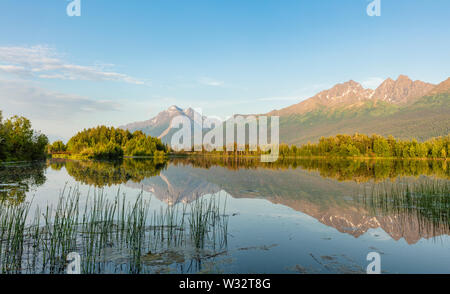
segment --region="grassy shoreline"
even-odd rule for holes
[[[365,156],[279,156],[278,160],[279,159],[333,159],[364,160],[410,160],[433,161],[449,161],[450,158],[439,158],[417,157],[383,157],[375,156],[377,157]],[[165,154],[165,156],[125,156],[112,159],[112,160],[127,159],[164,159],[179,158],[202,157],[227,158],[259,158],[263,155],[242,155],[230,154],[232,155],[225,154],[203,153],[184,153],[180,154],[174,153]],[[92,158],[76,154],[77,155],[61,154],[54,154],[50,156],[50,158],[61,159],[91,160],[97,160]]]
[[[278,160],[279,159],[342,159],[355,160],[359,159],[366,160],[410,160],[433,161],[449,161],[450,158],[432,158],[422,157],[420,158],[416,157],[412,158],[408,157],[381,157],[359,156],[279,156]],[[192,157],[206,157],[229,158],[260,158],[262,155],[227,155],[221,154],[199,153],[191,153],[193,154],[173,155],[169,154],[168,156],[169,158],[174,157],[174,158],[179,157],[183,157],[187,158]]]
[[[55,159],[63,159],[84,160],[104,160],[102,159],[98,159],[87,156],[85,156],[78,154],[72,154],[74,155],[68,154],[50,154],[50,158]],[[113,158],[106,159],[109,160],[132,159],[165,159],[169,156],[167,154],[163,156],[124,156]]]

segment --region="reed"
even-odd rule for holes
[[[62,191],[55,207],[48,205],[42,208],[37,207],[33,217],[29,217],[31,202],[14,205],[7,202],[0,202],[0,272],[5,273],[64,273],[66,268],[66,257],[71,252],[78,252],[82,258],[82,273],[101,273],[117,271],[131,273],[152,272],[152,267],[145,264],[143,258],[149,255],[159,256],[158,253],[182,247],[204,248],[206,246],[225,248],[228,218],[225,214],[225,208],[221,213],[219,209],[220,202],[213,197],[207,199],[201,198],[189,204],[179,204],[156,210],[150,216],[150,201],[145,199],[142,191],[135,202],[126,201],[126,195],[118,193],[113,199],[109,199],[102,190],[95,190],[92,196],[88,194],[83,200],[84,206],[79,188],[64,188]],[[107,257],[107,252],[111,252],[122,257],[120,262],[116,262]]]
[[[364,189],[362,195],[362,201],[365,207],[374,215],[407,215],[415,218],[419,224],[429,226],[422,229],[430,229],[435,230],[440,228],[444,229],[448,229],[450,225],[450,181],[431,179],[422,179],[412,183],[386,182],[375,184],[368,189]]]

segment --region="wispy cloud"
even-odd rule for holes
[[[120,105],[116,102],[105,100],[96,100],[76,95],[68,94],[47,90],[27,81],[23,81],[17,80],[13,81],[9,80],[0,80],[0,95],[1,107],[9,112],[33,117],[60,120],[81,113],[90,113],[110,111],[115,111],[120,109]]]
[[[19,76],[30,76],[30,72],[22,66],[10,65],[0,65],[0,72],[18,75]]]
[[[81,80],[102,81],[116,81],[139,85],[146,84],[141,80],[128,75],[112,71],[106,71],[103,66],[99,65],[88,66],[69,63],[64,61],[58,53],[53,49],[46,46],[35,46],[31,47],[0,47],[0,72],[9,74],[13,74],[22,78],[35,77],[43,79]]]
[[[222,81],[217,80],[207,77],[202,77],[198,79],[198,82],[203,85],[214,87],[221,87],[225,85],[226,84]]]
[[[60,138],[68,139],[78,131],[83,128],[90,127],[102,124],[109,125],[115,125],[109,120],[112,117],[116,118],[120,116],[125,105],[114,101],[106,100],[98,100],[77,95],[44,89],[38,83],[27,80],[4,80],[0,79],[0,108],[3,112],[4,117],[8,117],[14,115],[25,116],[31,120],[34,129],[43,131],[52,140]]]

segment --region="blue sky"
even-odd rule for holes
[[[71,2],[64,0],[0,0],[0,108],[6,116],[17,114],[29,117],[35,127],[55,138],[59,137],[68,138],[81,128],[104,124],[118,126],[126,123],[148,119],[172,104],[202,108],[205,115],[227,116],[236,113],[262,113],[296,103],[338,83],[352,79],[373,88],[383,79],[405,74],[412,78],[437,83],[449,77],[450,59],[450,0],[381,0],[381,17],[370,17],[365,13],[369,0],[155,0],[81,0],[81,17],[67,17],[66,6]]]

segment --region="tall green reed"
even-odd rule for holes
[[[143,267],[142,257],[164,250],[188,246],[202,248],[208,244],[212,244],[212,248],[216,249],[216,240],[220,240],[220,247],[226,246],[227,225],[228,219],[224,211],[219,211],[220,202],[214,196],[209,199],[201,198],[189,204],[169,205],[154,211],[152,217],[148,214],[151,210],[150,201],[144,198],[142,191],[134,202],[126,201],[126,194],[120,195],[120,190],[113,199],[109,199],[103,190],[96,190],[82,199],[79,188],[63,188],[56,206],[48,205],[42,209],[37,207],[33,217],[28,219],[31,202],[15,205],[0,201],[0,269],[2,273],[65,273],[67,255],[71,252],[78,252],[82,258],[82,273],[99,273],[111,271],[118,265],[104,257],[111,251],[122,256],[125,261],[126,272],[135,273],[150,270]],[[122,262],[118,267],[124,267]]]

